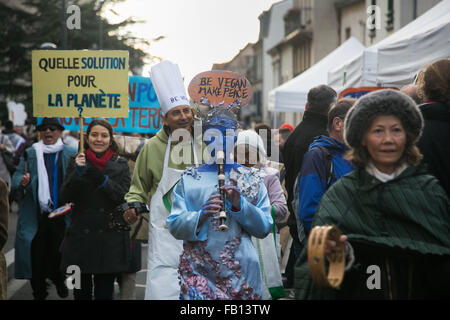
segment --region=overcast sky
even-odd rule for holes
[[[258,16],[265,10],[269,9],[272,4],[281,0],[128,0],[117,5],[113,9],[123,18],[132,16],[147,22],[133,27],[133,31],[136,35],[150,40],[162,36],[167,37],[159,42],[154,42],[150,48],[151,54],[164,58],[178,64],[185,79],[186,86],[196,74],[210,69],[213,63],[222,63],[231,60],[248,42],[257,42],[259,33],[259,21]],[[149,65],[144,68],[143,75],[148,76]],[[115,17],[109,12],[108,16]]]

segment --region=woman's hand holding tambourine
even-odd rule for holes
[[[324,253],[327,256],[333,253],[335,253],[339,251],[339,247],[337,242],[333,240],[327,239],[325,244]],[[341,235],[339,241],[339,242],[343,243],[344,247],[347,245],[347,236],[345,235]]]
[[[347,240],[347,236],[341,234],[337,228],[333,226],[317,226],[312,229],[308,241],[308,260],[310,273],[315,284],[320,287],[328,287],[338,289],[343,280],[346,262],[345,255],[345,249]]]

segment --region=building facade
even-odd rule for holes
[[[272,67],[275,81],[272,89],[299,75],[324,57],[339,45],[338,20],[336,14],[336,10],[333,1],[325,0],[293,0],[293,6],[283,17],[283,22],[285,30],[285,37],[268,51],[272,59]],[[276,115],[270,113],[270,121],[273,127],[279,127],[282,123],[287,122],[293,124],[300,122],[302,115],[299,113],[280,113]]]
[[[257,51],[260,43],[249,43],[231,60],[229,62],[217,64],[213,64],[212,70],[225,70],[235,72],[246,77],[249,82],[252,84],[253,96],[249,104],[241,109],[239,117],[241,121],[248,123],[262,120],[262,107],[260,99],[262,90],[262,66],[258,67],[259,63],[256,60],[258,57]]]
[[[285,122],[295,126],[302,120],[301,112],[281,113],[276,115],[268,111],[268,97],[269,91],[299,75],[326,56],[349,38],[354,37],[367,47],[371,46],[384,39],[418,17],[441,1],[437,0],[424,1],[420,0],[286,0],[276,3],[268,10],[259,15],[260,25],[260,33],[258,42],[252,45],[254,54],[253,67],[255,79],[250,80],[254,86],[254,92],[258,92],[256,98],[259,106],[257,122],[263,121],[275,128]]]

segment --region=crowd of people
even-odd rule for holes
[[[195,111],[187,99],[182,77],[176,65],[166,60],[152,67],[151,76],[163,115],[163,127],[151,138],[138,137],[131,151],[126,149],[108,121],[95,119],[90,122],[84,137],[84,151],[72,135],[64,135],[64,128],[56,118],[45,118],[35,131],[40,135],[27,138],[8,123],[0,134],[0,250],[6,242],[10,205],[14,200],[19,206],[15,245],[14,278],[29,279],[35,300],[45,300],[48,294],[48,278],[54,284],[60,298],[69,297],[64,275],[68,266],[77,265],[81,271],[81,285],[73,290],[74,300],[110,300],[114,298],[114,282],[120,283],[121,299],[135,299],[136,273],[144,266],[147,270],[145,299],[324,299],[405,299],[448,298],[450,281],[450,119],[450,59],[443,59],[432,63],[418,73],[415,82],[397,90],[381,89],[357,98],[339,98],[337,92],[327,85],[316,86],[309,91],[302,121],[295,127],[287,123],[274,130],[264,122],[244,131],[233,111],[219,106],[211,106],[208,112]],[[345,275],[339,289],[321,287],[312,280],[308,258],[308,238],[314,226],[333,225],[342,233],[339,242],[326,239],[325,255],[331,256],[341,244],[345,247]],[[6,271],[4,255],[0,253],[0,299],[6,299]],[[378,266],[381,271],[378,289],[367,285],[369,266]],[[53,216],[54,211],[65,204],[70,204],[70,213]],[[141,243],[148,245],[147,261],[141,262]],[[201,135],[195,136],[194,125],[199,125]]]

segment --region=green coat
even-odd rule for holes
[[[168,143],[168,136],[163,126],[156,135],[147,141],[137,157],[131,181],[131,185],[129,191],[125,196],[125,202],[141,202],[149,204],[150,200],[155,192],[162,177],[165,153]],[[171,145],[170,150],[172,155],[177,155],[181,157],[187,156],[186,163],[175,163],[172,157],[169,157],[168,167],[185,171],[186,167],[195,166],[194,157],[190,141],[171,141]],[[142,219],[142,227],[140,227],[136,237],[136,240],[147,241],[148,237],[148,222]],[[195,137],[195,148],[198,159],[201,165],[204,145],[201,140],[202,136],[200,135]],[[147,219],[149,215],[143,214]],[[189,152],[186,156],[184,151]],[[132,234],[135,234],[133,229]],[[137,222],[134,227],[138,224]]]
[[[306,247],[302,252],[295,268],[296,299],[353,299],[418,298],[441,297],[447,293],[437,287],[446,288],[441,281],[449,281],[450,243],[450,201],[445,192],[434,177],[426,174],[424,166],[414,166],[406,169],[397,177],[391,181],[383,183],[362,169],[358,169],[343,177],[327,191],[321,201],[312,225],[336,225],[342,233],[348,236],[348,240],[355,250],[355,263],[346,273],[340,290],[318,288],[312,282],[307,261]],[[373,265],[379,266],[381,273],[381,289],[369,289],[367,285],[372,274],[367,268]]]

